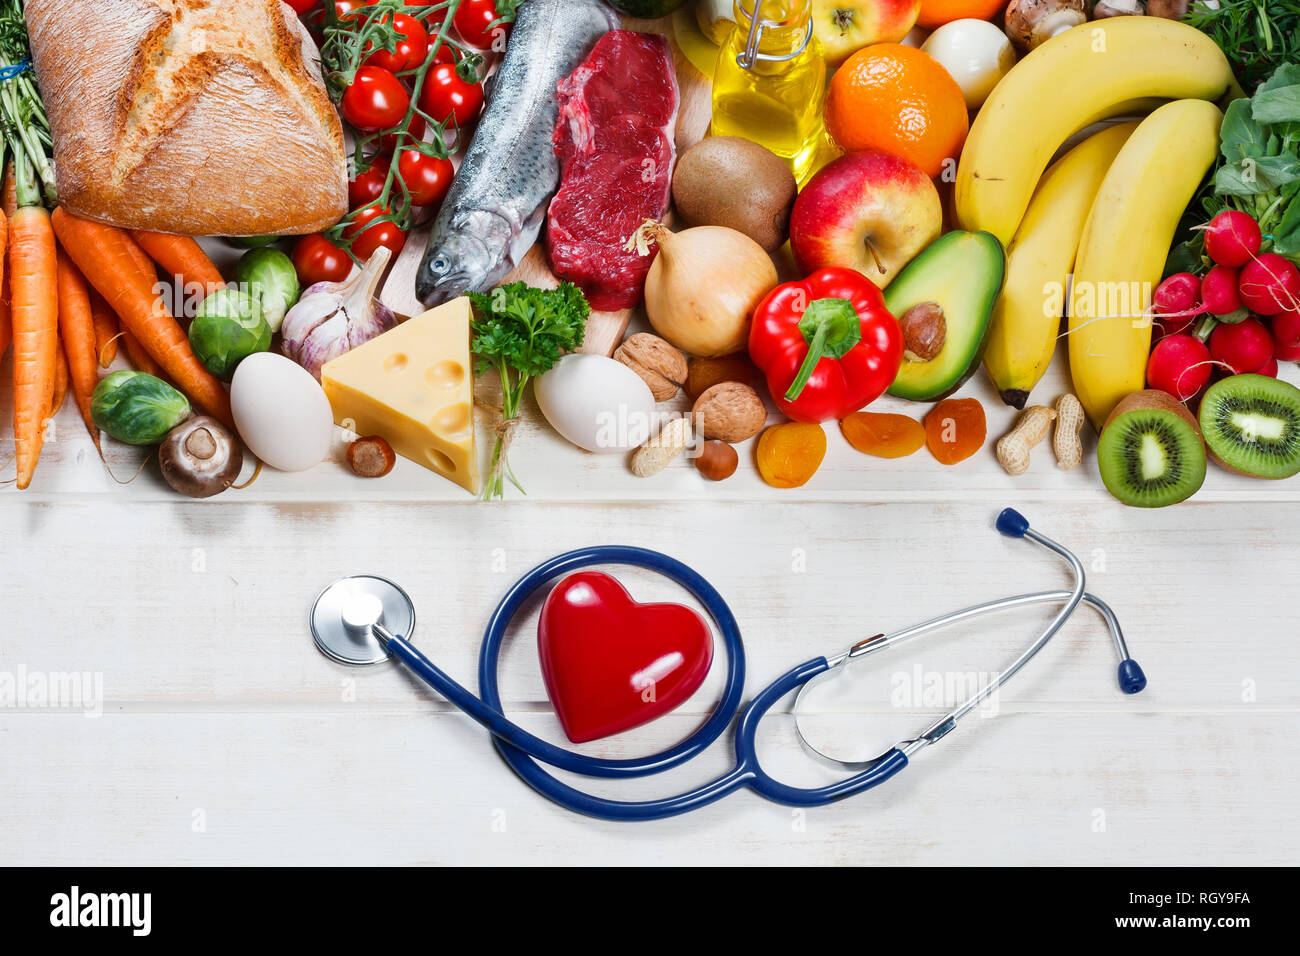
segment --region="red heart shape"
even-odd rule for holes
[[[549,593],[541,612],[538,629],[539,658],[547,690],[566,735],[576,744],[616,734],[655,719],[678,706],[698,689],[712,664],[713,644],[711,631],[697,611],[676,603],[638,604],[615,578],[602,572],[584,571],[568,575]]]

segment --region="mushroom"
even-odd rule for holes
[[[1097,0],[1092,9],[1092,19],[1096,20],[1121,16],[1144,16],[1143,4],[1138,0]]]
[[[1015,46],[1023,53],[1032,50],[1047,40],[1071,28],[1087,21],[1088,15],[1086,0],[1011,0],[1005,15],[1006,32]]]
[[[1191,5],[1189,0],[1147,0],[1146,13],[1150,16],[1174,20],[1182,20],[1186,16]]]
[[[241,471],[243,463],[242,446],[231,431],[215,419],[207,416],[196,416],[170,430],[159,449],[159,460],[163,476],[173,489],[192,498],[206,498],[223,492],[233,484]]]

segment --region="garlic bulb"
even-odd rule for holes
[[[377,287],[391,256],[389,248],[379,246],[360,272],[339,283],[318,283],[306,289],[299,300],[287,313],[281,327],[283,354],[299,364],[319,380],[321,367],[329,361],[393,328],[397,324],[395,315],[375,297]]]

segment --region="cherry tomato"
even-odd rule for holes
[[[428,37],[424,26],[418,19],[404,14],[398,13],[393,15],[393,28],[399,35],[393,52],[378,48],[365,59],[364,63],[398,73],[416,69],[424,62],[428,52]]]
[[[428,206],[441,202],[450,186],[455,171],[450,160],[404,148],[398,155],[398,173],[410,194],[411,202],[418,206]]]
[[[295,244],[291,257],[300,282],[304,288],[320,282],[342,282],[352,270],[353,263],[347,253],[335,245],[322,234],[316,233],[304,236]]]
[[[458,76],[455,64],[441,63],[434,66],[426,76],[425,82],[420,92],[419,104],[421,110],[438,122],[443,122],[449,117],[454,117],[457,126],[464,127],[476,118],[483,104],[483,89],[481,83],[467,83]]]
[[[464,42],[480,50],[495,49],[493,41],[504,40],[510,24],[501,24],[494,28],[492,24],[499,17],[494,0],[463,0],[453,18],[453,24]]]
[[[342,21],[347,18],[349,14],[363,6],[369,5],[374,0],[334,0],[334,6],[337,18]],[[313,30],[322,31],[325,23],[325,13],[324,4],[317,2],[311,4],[310,15],[306,21]]]
[[[376,218],[388,214],[389,210],[373,206],[361,210],[350,225],[345,228],[344,235],[352,239],[351,251],[360,260],[368,260],[378,247],[387,246],[395,256],[404,246],[406,235],[396,224],[388,221],[371,224]]]
[[[286,3],[300,16],[311,11],[317,4],[318,0],[285,0]]]
[[[423,141],[427,128],[427,124],[422,116],[418,114],[412,116],[408,129],[409,138]],[[387,156],[391,156],[397,149],[399,145],[399,133],[389,133],[380,138],[380,152]],[[402,143],[409,141],[407,136],[400,136]]]
[[[410,101],[409,95],[401,82],[390,71],[374,66],[362,66],[357,70],[354,81],[345,92],[340,103],[340,111],[345,119],[354,127],[363,131],[383,130],[397,125],[405,117]]]
[[[374,159],[368,169],[351,180],[348,187],[350,209],[358,209],[380,198],[385,185],[390,167],[389,159],[380,155]]]

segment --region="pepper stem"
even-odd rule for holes
[[[850,301],[836,298],[825,298],[812,301],[799,322],[799,330],[808,344],[808,351],[794,379],[785,393],[785,401],[796,401],[823,357],[840,358],[861,341],[861,328],[859,316]]]

